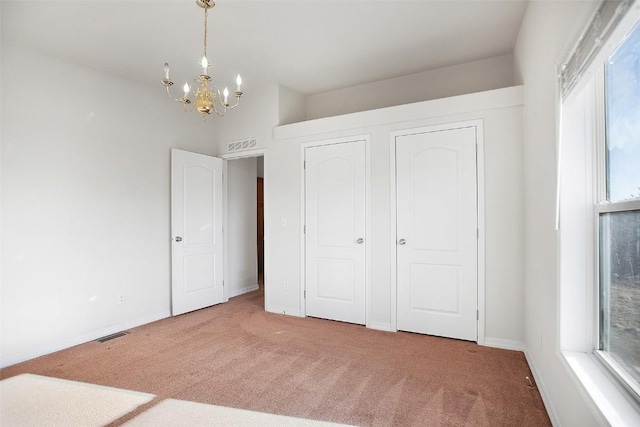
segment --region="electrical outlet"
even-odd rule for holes
[[[283,289],[286,293],[289,289],[289,285],[288,282],[284,282],[283,285]]]
[[[117,304],[125,304],[126,302],[126,298],[125,293],[122,292],[117,294]]]

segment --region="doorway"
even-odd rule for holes
[[[264,156],[257,157],[257,243],[257,257],[258,279],[258,284],[261,289],[264,289]]]
[[[260,289],[264,289],[265,279],[264,264],[264,154],[246,155],[242,157],[227,157],[226,185],[226,220],[227,228],[225,232],[226,257],[225,264],[227,293],[230,298]]]

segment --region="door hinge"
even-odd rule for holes
[[[476,310],[476,320],[479,320],[479,310]]]
[[[306,290],[303,290],[303,298],[306,299]]]
[[[222,282],[222,285],[224,288],[225,284],[224,279]]]
[[[478,241],[479,239],[479,230],[477,227],[477,229],[476,232],[477,230],[476,237]]]
[[[303,225],[303,234],[306,234],[306,225]]]
[[[304,160],[303,163],[303,169],[306,169],[306,160]]]

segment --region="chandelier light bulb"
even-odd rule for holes
[[[201,65],[203,69],[203,74],[207,75],[207,69],[209,65],[206,56],[203,56],[202,60],[201,61]]]
[[[165,78],[166,80],[170,80],[169,77],[169,64],[166,62],[165,61],[163,69],[164,67]]]
[[[229,92],[227,87],[226,86],[223,92],[224,99],[224,103],[227,104],[228,100],[228,98]]]
[[[187,81],[183,87],[184,92],[184,96],[185,98],[189,95],[190,89],[190,88]]]
[[[237,87],[237,92],[241,92],[241,86],[242,80],[240,75],[238,74],[236,79]]]

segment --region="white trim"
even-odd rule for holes
[[[372,250],[371,239],[373,235],[371,227],[372,223],[371,215],[372,209],[371,161],[371,136],[366,134],[365,139],[365,327],[371,327],[371,304],[372,306],[371,297],[372,293],[371,289],[372,283],[371,277],[372,267]]]
[[[269,148],[260,148],[258,149],[235,152],[229,152],[221,155],[217,157],[227,160],[244,158],[259,157],[265,155]]]
[[[367,327],[371,329],[389,332],[396,332],[396,330],[392,328],[390,323],[378,322],[371,321],[367,326]]]
[[[484,142],[484,121],[478,118],[476,128],[477,148],[476,155],[477,191],[477,225],[478,229],[477,254],[477,291],[478,329],[477,343],[480,345],[485,345],[485,327],[486,305],[486,258],[485,247],[486,237],[485,214],[485,173]]]
[[[306,300],[305,296],[306,286],[306,205],[306,193],[305,189],[306,185],[306,158],[305,145],[300,145],[300,161],[299,165],[300,171],[300,204],[299,208],[300,216],[299,234],[300,238],[299,244],[300,260],[299,258],[300,265],[299,296],[300,306],[299,310],[301,317],[306,317]]]
[[[402,136],[472,127],[476,128],[476,191],[478,239],[477,244],[477,308],[478,312],[477,329],[477,342],[480,346],[485,344],[485,257],[485,194],[484,163],[484,119],[475,119],[466,121],[441,124],[394,131],[390,133],[390,201],[391,237],[390,241],[391,267],[391,286],[390,301],[391,323],[392,330],[397,330],[397,228],[396,159],[396,138]]]
[[[280,314],[285,315],[297,317],[307,317],[301,313],[300,310],[293,310],[276,306],[265,306],[265,311],[276,314]]]
[[[69,339],[65,339],[57,341],[24,351],[18,354],[4,357],[0,363],[0,367],[2,368],[52,353],[95,340],[102,337],[157,321],[163,319],[171,317],[171,310],[167,309],[153,314],[89,332],[83,334]]]
[[[602,366],[596,361],[594,356],[587,353],[563,351],[560,357],[567,371],[590,409],[602,425],[621,426],[640,426],[640,408],[634,404],[628,396],[627,392],[622,390],[622,386],[612,379]]]
[[[605,213],[611,213],[627,211],[636,210],[640,210],[640,199],[635,199],[633,200],[628,200],[617,202],[602,203],[596,204],[595,208],[596,214]]]
[[[368,133],[350,136],[308,142],[300,144],[300,248],[300,313],[301,317],[306,317],[306,301],[304,293],[306,289],[306,252],[305,243],[306,195],[305,186],[306,182],[305,157],[306,148],[347,143],[365,141],[365,255],[365,326],[370,328],[371,308],[371,245],[370,239],[371,235],[371,152],[370,145],[371,137]]]
[[[523,342],[519,341],[503,339],[499,338],[485,337],[484,340],[483,346],[502,349],[509,350],[525,352],[526,346]]]
[[[223,225],[222,224],[223,236],[223,303],[229,301],[228,288],[229,281],[228,274],[229,270],[228,259],[228,241],[227,237],[228,223],[227,219],[228,215],[228,161],[223,158],[223,170],[222,177],[223,181],[222,185],[223,195],[222,219]]]
[[[254,285],[238,289],[228,293],[228,297],[231,298],[251,292],[255,291],[259,289],[259,284],[255,284],[257,285]]]

